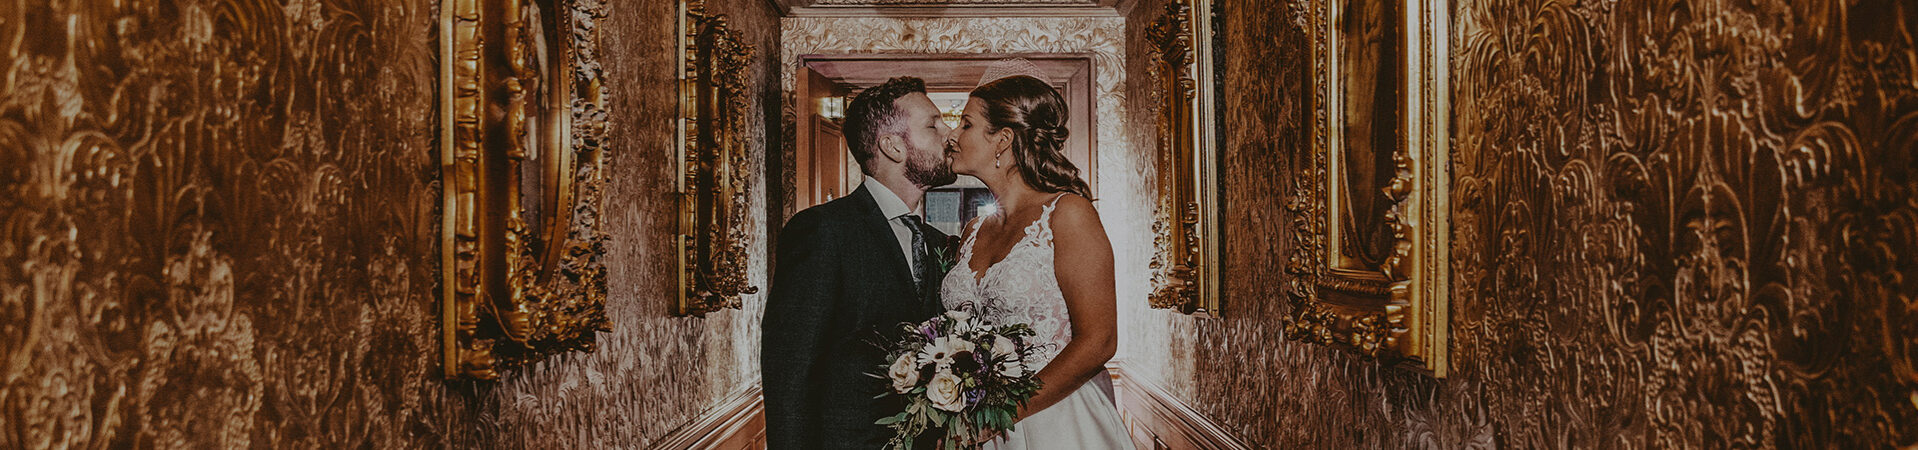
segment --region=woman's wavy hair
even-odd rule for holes
[[[998,79],[975,88],[969,95],[983,102],[989,134],[1011,128],[1014,137],[1011,150],[1015,167],[1028,184],[1043,192],[1070,192],[1091,200],[1089,185],[1082,179],[1078,168],[1068,160],[1062,150],[1070,132],[1066,127],[1069,112],[1061,95],[1050,85],[1034,77],[1021,75]]]

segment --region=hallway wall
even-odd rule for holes
[[[757,298],[747,298],[748,311],[720,312],[704,318],[668,318],[672,276],[670,182],[672,91],[673,14],[673,2],[615,2],[600,27],[614,123],[607,218],[612,235],[609,310],[615,330],[599,336],[599,353],[560,356],[489,385],[441,381],[438,307],[437,4],[431,1],[271,3],[184,0],[111,6],[92,2],[9,2],[0,7],[0,48],[8,49],[0,95],[0,356],[0,448],[128,447],[161,448],[290,447],[296,448],[561,447],[644,448],[757,379],[754,367]],[[775,104],[776,20],[764,0],[713,0],[758,50],[754,112]],[[767,124],[763,114],[748,122],[760,142]],[[756,261],[752,277],[764,286],[764,261]]]
[[[435,6],[425,1],[266,4],[201,0],[169,2],[9,2],[0,8],[0,44],[7,52],[0,91],[0,361],[0,448],[428,447],[449,439],[443,413],[454,403],[439,380],[437,180]]]
[[[677,97],[674,29],[677,1],[608,2],[608,16],[601,25],[606,85],[615,117],[609,139],[613,147],[606,216],[613,240],[606,265],[609,272],[608,316],[614,321],[614,331],[600,334],[597,353],[562,355],[506,379],[495,388],[476,391],[489,413],[477,420],[483,436],[478,442],[503,447],[645,448],[757,380],[758,319],[766,287],[764,231],[764,185],[750,188],[747,227],[750,281],[761,288],[761,294],[744,296],[744,309],[715,312],[703,318],[671,316],[677,285],[675,251],[671,238],[678,230],[673,167]],[[750,84],[747,111],[755,113],[744,122],[752,166],[746,169],[749,179],[762,179],[768,108],[777,89],[777,13],[766,0],[707,0],[708,12],[727,15],[730,27],[755,49]]]
[[[1226,134],[1228,313],[1223,320],[1198,320],[1157,310],[1131,316],[1123,325],[1145,341],[1131,346],[1126,365],[1252,442],[1277,447],[1788,447],[1874,447],[1918,444],[1918,297],[1918,202],[1918,8],[1895,1],[1662,1],[1633,3],[1502,0],[1454,2],[1452,377],[1441,381],[1378,367],[1351,355],[1283,339],[1290,220],[1282,205],[1295,159],[1308,149],[1309,63],[1301,2],[1277,8],[1255,0],[1227,0]],[[1160,2],[1144,0],[1127,21],[1132,44]],[[1136,143],[1152,132],[1135,122]]]

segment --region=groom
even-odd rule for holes
[[[899,323],[924,321],[943,311],[936,296],[941,273],[927,243],[945,243],[947,236],[926,224],[916,212],[926,189],[951,183],[956,179],[942,153],[949,129],[918,78],[900,77],[861,92],[848,107],[843,128],[848,147],[865,175],[862,185],[849,195],[800,212],[787,222],[779,238],[772,284],[762,325],[761,367],[769,449],[879,448],[892,434],[874,421],[902,410],[903,405],[875,398],[885,391],[883,381],[872,376],[886,363],[884,350],[877,345],[895,339]]]

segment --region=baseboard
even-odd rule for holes
[[[1123,362],[1115,362],[1107,366],[1113,377],[1118,406],[1123,420],[1139,450],[1191,449],[1248,450],[1252,448],[1234,434],[1219,426],[1201,413],[1175,398],[1150,381],[1128,375]]]
[[[662,439],[655,449],[687,450],[718,450],[763,449],[765,445],[765,427],[764,404],[761,387],[755,383],[728,397],[717,406],[708,410],[695,420]]]

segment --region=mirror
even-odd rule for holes
[[[1448,372],[1449,268],[1449,103],[1447,99],[1447,4],[1439,0],[1410,0],[1380,3],[1357,0],[1315,0],[1312,24],[1315,94],[1314,145],[1289,209],[1297,217],[1293,249],[1292,315],[1287,331],[1288,337],[1333,346],[1442,377]]]
[[[592,351],[596,332],[611,330],[604,309],[606,283],[603,259],[607,237],[599,222],[604,166],[605,100],[601,92],[595,22],[604,16],[600,3],[569,0],[449,0],[441,9],[441,152],[443,197],[442,250],[444,292],[442,302],[445,375],[450,379],[498,379],[501,369],[518,366],[561,351]]]

